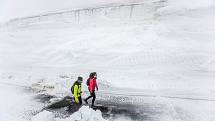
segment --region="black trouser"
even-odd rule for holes
[[[79,103],[77,104],[82,105],[82,97],[80,96],[78,97]]]
[[[91,94],[90,92],[91,95],[90,96],[86,98],[86,101],[91,98],[93,97],[92,102],[92,104],[93,106],[95,101],[96,97],[94,89]]]

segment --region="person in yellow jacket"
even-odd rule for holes
[[[81,85],[83,81],[83,78],[82,77],[78,77],[77,81],[73,84],[72,89],[73,90],[71,90],[74,97],[75,103],[81,105],[82,105],[82,100],[81,93],[82,95]]]

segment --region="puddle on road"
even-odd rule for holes
[[[161,107],[154,108],[156,107],[149,104],[144,104],[138,105],[122,103],[108,101],[102,100],[96,100],[96,103],[97,107],[93,109],[96,110],[100,110],[102,113],[103,118],[108,119],[112,121],[119,119],[123,117],[123,119],[126,119],[134,121],[144,121],[142,120],[152,121],[157,120],[156,117],[160,117],[159,116],[162,112],[160,108]],[[44,109],[52,112],[55,113],[56,117],[60,117],[64,118],[70,116],[80,108],[73,104],[72,98],[68,96],[51,104],[49,103],[50,99],[56,98],[54,96],[46,95],[41,94],[36,96],[35,99],[44,103],[48,103],[49,105],[46,107]],[[69,108],[70,106],[70,110]]]

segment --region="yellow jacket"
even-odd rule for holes
[[[80,97],[82,92],[81,89],[81,85],[77,84],[75,84],[74,87],[74,94],[73,95],[76,103],[79,103],[78,97]]]

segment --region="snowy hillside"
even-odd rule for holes
[[[99,100],[104,93],[110,92],[107,87],[112,87],[111,93],[116,94],[129,95],[133,96],[137,95],[148,95],[158,97],[152,102],[153,98],[144,100],[145,103],[150,105],[153,110],[157,109],[158,105],[154,106],[153,103],[165,105],[168,110],[162,109],[162,118],[159,120],[192,121],[202,121],[208,112],[208,117],[205,121],[210,121],[214,120],[213,112],[215,112],[210,106],[215,99],[215,81],[215,51],[214,47],[215,43],[215,26],[214,19],[215,6],[213,0],[201,0],[197,2],[193,0],[144,0],[140,1],[129,1],[99,4],[95,4],[82,8],[78,7],[70,8],[22,18],[14,19],[2,25],[0,29],[0,87],[8,91],[8,95],[12,94],[13,90],[19,90],[20,87],[28,87],[38,83],[42,85],[41,88],[55,88],[51,91],[46,92],[56,96],[64,96],[68,94],[73,79],[80,75],[86,79],[91,71],[97,71],[101,87]],[[208,100],[212,102],[183,102],[164,99],[163,97]],[[19,101],[25,98],[29,108],[30,107],[36,108],[31,103],[30,94],[25,94],[16,99]],[[7,119],[8,115],[1,115],[10,112],[5,106],[0,112],[2,119]],[[62,120],[60,119],[53,119],[53,114],[42,112],[39,116],[47,115],[51,116],[51,120]],[[200,105],[193,110],[186,108],[187,105],[194,107]],[[18,106],[18,112],[23,112],[22,108]],[[37,120],[41,118],[37,116],[30,120]],[[9,86],[17,87],[11,91]],[[8,98],[3,101],[6,102],[12,99]],[[195,113],[203,114],[197,117]],[[161,114],[154,119],[158,120]],[[2,97],[6,93],[0,93]],[[17,95],[23,93],[18,91]],[[185,111],[183,115],[180,111]],[[69,78],[60,78],[64,76]],[[11,104],[11,107],[17,104]]]
[[[135,88],[148,89],[172,88],[199,89],[212,88],[215,86],[210,84],[211,78],[213,81],[214,66],[213,31],[214,27],[213,18],[213,8],[204,4],[198,5],[190,5],[184,6],[185,3],[181,5],[177,3],[178,7],[176,9],[174,1],[164,2],[166,1],[148,1],[138,4],[130,4],[115,6],[106,6],[102,7],[76,10],[55,13],[51,13],[22,19],[14,20],[6,24],[1,33],[1,64],[2,68],[15,70],[16,68],[26,71],[26,70],[39,73],[64,73],[64,71],[68,73],[86,74],[91,71],[98,71],[100,78],[109,81],[116,86],[127,87],[132,85],[135,80]]]

